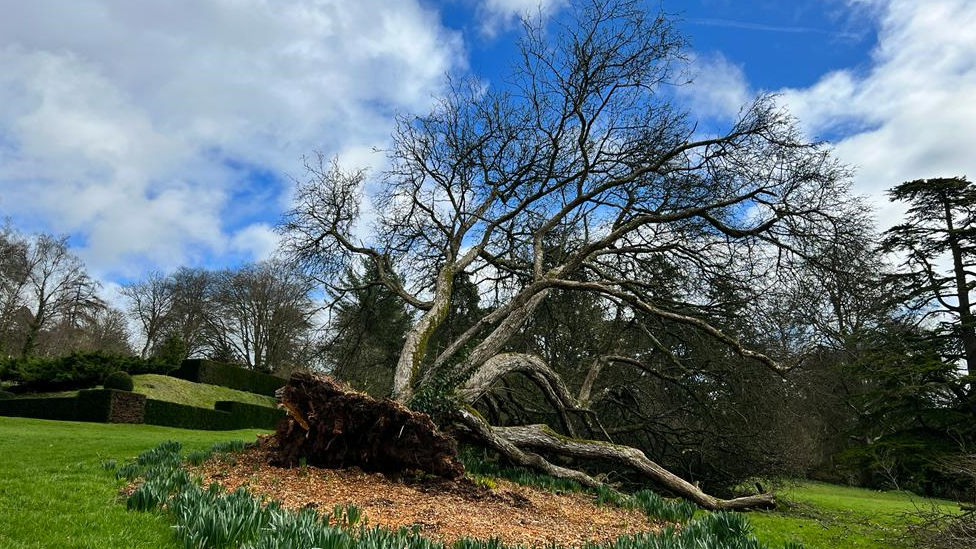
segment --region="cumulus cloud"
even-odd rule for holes
[[[677,89],[677,95],[688,108],[697,116],[722,122],[732,120],[751,99],[753,95],[742,67],[731,62],[721,53],[716,52],[711,54],[689,56],[689,64],[693,70],[690,83]]]
[[[253,257],[260,258],[270,258],[278,248],[280,243],[280,238],[272,226],[266,223],[254,223],[239,230],[232,236],[232,248]]]
[[[856,168],[855,191],[868,197],[877,209],[877,219],[883,230],[899,220],[904,208],[887,200],[885,190],[909,179],[964,175],[976,178],[976,157],[972,146],[976,139],[976,34],[967,30],[976,27],[976,3],[965,0],[937,0],[922,3],[909,0],[849,0],[848,7],[878,24],[878,40],[868,65],[827,72],[811,87],[771,90],[799,121],[808,137],[833,141],[838,158]],[[728,122],[756,93],[739,67],[718,53],[693,57],[694,82],[676,93],[695,114],[713,122]]]
[[[878,18],[879,33],[870,68],[866,70],[841,70],[826,75],[811,88],[782,90],[783,100],[798,117],[811,135],[835,138],[839,157],[857,167],[856,189],[872,197],[879,208],[879,221],[884,228],[899,220],[900,209],[887,203],[883,191],[903,181],[919,178],[965,175],[976,178],[976,154],[972,151],[976,137],[976,34],[970,31],[976,24],[976,3],[966,0],[940,0],[922,3],[909,0],[857,0],[851,2],[852,9],[868,10]]]
[[[136,275],[147,265],[165,269],[204,258],[245,251],[257,259],[266,255],[274,242],[267,225],[286,202],[290,183],[282,174],[302,174],[300,156],[319,149],[329,155],[352,150],[358,162],[371,159],[361,152],[386,143],[393,111],[425,111],[447,72],[464,65],[461,38],[441,25],[438,15],[415,0],[297,0],[285,3],[262,0],[152,1],[64,0],[6,5],[0,23],[0,214],[52,231],[76,234],[83,245],[79,252],[96,272],[106,275]]]
[[[482,30],[487,34],[492,35],[502,28],[510,26],[523,18],[534,18],[540,16],[544,17],[550,15],[566,4],[569,0],[485,0],[479,4],[479,10],[482,20]]]

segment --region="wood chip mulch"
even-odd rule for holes
[[[455,481],[408,478],[397,480],[355,469],[332,470],[309,467],[286,469],[268,465],[266,449],[255,448],[233,457],[218,456],[199,467],[190,467],[191,472],[202,476],[205,486],[216,481],[230,492],[244,485],[254,495],[279,502],[286,508],[295,509],[311,506],[326,512],[338,505],[356,505],[364,515],[366,523],[394,529],[401,527],[419,527],[422,535],[448,543],[463,537],[485,539],[496,537],[508,544],[531,546],[560,545],[575,548],[589,542],[608,543],[625,534],[660,530],[664,525],[651,522],[639,511],[596,505],[592,496],[578,493],[558,494],[501,480],[492,489],[477,485],[465,478]]]

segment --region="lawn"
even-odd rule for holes
[[[49,421],[21,418],[0,417],[0,547],[7,549],[83,548],[87,549],[178,548],[168,519],[157,513],[128,512],[116,499],[119,485],[101,465],[105,460],[114,459],[121,463],[166,440],[180,441],[187,449],[204,449],[219,441],[232,440],[253,440],[258,430],[224,431],[198,431],[143,425],[106,424]]]
[[[781,498],[792,506],[786,511],[755,512],[749,515],[757,537],[773,546],[781,546],[788,541],[800,542],[808,549],[858,548],[875,549],[908,549],[913,546],[903,538],[909,515],[919,509],[930,509],[934,505],[951,512],[959,510],[958,506],[951,501],[926,499],[906,492],[883,492],[805,481],[781,492]]]
[[[259,431],[198,431],[141,425],[83,423],[0,417],[0,546],[4,549],[81,548],[179,548],[171,529],[170,519],[157,513],[128,512],[116,499],[120,485],[101,465],[108,459],[121,463],[166,440],[180,441],[186,449],[204,449],[221,440],[252,440]],[[780,496],[792,504],[788,511],[756,512],[748,514],[758,538],[773,547],[782,547],[786,541],[798,541],[809,549],[857,548],[876,549],[906,549],[910,546],[901,541],[907,513],[935,504],[952,511],[959,508],[951,502],[926,500],[901,492],[880,492],[815,483],[802,483],[783,491]]]

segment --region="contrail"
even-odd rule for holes
[[[693,24],[734,28],[772,32],[791,33],[809,33],[824,34],[838,37],[856,39],[861,38],[862,34],[843,31],[835,31],[811,27],[793,26],[785,26],[769,25],[716,18],[690,18],[686,20]]]

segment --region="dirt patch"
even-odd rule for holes
[[[404,478],[397,481],[378,473],[367,473],[357,469],[323,469],[311,466],[287,469],[270,466],[266,449],[254,448],[229,460],[219,456],[192,471],[202,476],[205,484],[216,481],[229,491],[244,486],[254,494],[278,501],[287,508],[296,509],[310,506],[327,511],[338,505],[354,505],[362,511],[368,524],[395,529],[401,527],[419,527],[423,535],[449,543],[466,536],[483,539],[496,537],[508,544],[581,546],[587,542],[607,543],[622,535],[660,529],[662,525],[649,522],[642,512],[595,505],[592,496],[584,494],[557,494],[500,480],[492,490],[464,478],[456,480]]]

